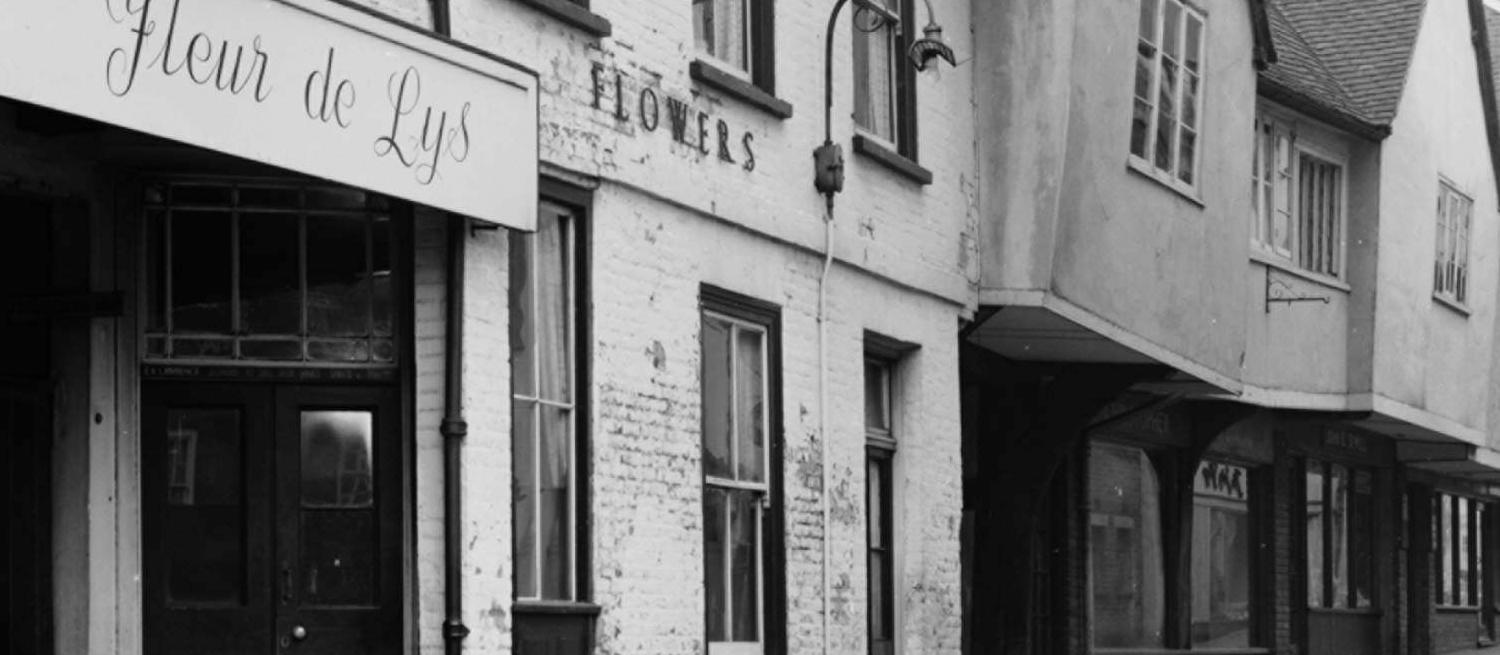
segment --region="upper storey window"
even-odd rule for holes
[[[1204,20],[1202,12],[1178,0],[1141,0],[1130,148],[1133,162],[1174,186],[1192,188],[1196,186],[1200,126]]]
[[[1436,250],[1434,274],[1434,294],[1437,298],[1461,305],[1466,304],[1467,292],[1470,229],[1472,221],[1472,200],[1445,181],[1440,183],[1437,211]]]
[[[910,0],[872,0],[856,8],[853,19],[854,117],[858,125],[868,133],[895,147],[898,154],[915,160],[914,71],[902,55],[910,48],[912,16]]]
[[[698,51],[710,57],[725,68],[749,78],[754,72],[754,46],[752,37],[753,9],[754,0],[692,0],[695,44]]]
[[[1257,119],[1252,171],[1252,231],[1254,243],[1263,254],[1283,260],[1303,270],[1335,278],[1342,277],[1344,253],[1344,216],[1345,196],[1344,167],[1331,157],[1318,154],[1298,144],[1295,133],[1283,124],[1263,117]]]

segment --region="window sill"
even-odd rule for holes
[[[855,134],[853,141],[853,152],[865,156],[882,165],[894,172],[922,185],[930,185],[933,180],[932,173],[914,161],[882,144],[874,139],[861,134]]]
[[[1147,161],[1133,154],[1129,154],[1127,158],[1127,168],[1165,187],[1202,208],[1206,208],[1206,204],[1202,199],[1197,189],[1185,184],[1173,177],[1159,171]]]
[[[1182,655],[1190,653],[1197,653],[1217,655],[1268,655],[1273,652],[1271,648],[1259,647],[1205,648],[1172,649],[1164,648],[1096,648],[1089,649],[1091,653],[1099,655]]]
[[[782,119],[790,118],[793,113],[792,105],[747,81],[723,71],[711,63],[700,59],[691,62],[689,70],[691,79],[710,87]]]
[[[1249,260],[1299,278],[1308,282],[1346,293],[1352,292],[1352,287],[1341,280],[1325,275],[1303,269],[1277,256],[1266,253],[1252,244]]]
[[[1466,318],[1472,314],[1472,310],[1464,303],[1460,302],[1449,297],[1434,293],[1433,300],[1460,315]]]
[[[1435,605],[1434,607],[1437,612],[1441,614],[1472,614],[1480,612],[1480,606],[1463,606],[1441,605]]]
[[[595,37],[600,38],[611,36],[612,32],[612,26],[609,20],[591,12],[585,7],[570,0],[520,0],[521,3],[530,6],[563,22],[579,29]]]
[[[588,602],[572,601],[549,601],[531,600],[521,601],[513,601],[512,612],[516,614],[580,615],[597,616],[602,611],[599,605]]]

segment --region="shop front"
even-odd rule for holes
[[[399,653],[418,644],[418,614],[445,605],[444,586],[418,583],[418,567],[451,565],[443,549],[418,553],[416,524],[445,521],[441,508],[418,508],[418,490],[456,474],[418,465],[423,415],[444,411],[443,395],[418,392],[462,363],[419,353],[417,323],[443,325],[442,316],[419,317],[419,278],[431,294],[453,287],[439,234],[469,235],[469,225],[533,229],[537,204],[535,75],[514,65],[335,1],[26,2],[8,8],[0,32],[0,233],[5,270],[0,290],[0,415],[9,485],[7,624],[30,627],[18,652],[219,653]],[[462,414],[449,407],[442,437],[462,438]],[[463,637],[455,613],[445,631]]]

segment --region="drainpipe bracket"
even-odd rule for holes
[[[461,418],[445,418],[441,421],[440,428],[440,433],[443,437],[450,438],[464,438],[467,434],[467,422]]]
[[[470,630],[460,621],[456,620],[449,620],[444,622],[443,627],[443,634],[445,639],[452,640],[461,640],[465,638],[470,634]]]

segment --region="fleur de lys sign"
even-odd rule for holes
[[[7,0],[0,24],[0,95],[521,229],[534,228],[537,181],[537,87],[535,74],[493,57],[448,42],[334,0]]]

